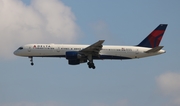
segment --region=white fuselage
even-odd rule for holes
[[[29,57],[30,59],[31,65],[34,65],[33,61],[33,57],[64,57],[68,60],[68,64],[71,65],[77,65],[83,63],[87,63],[88,67],[94,69],[96,68],[94,63],[93,60],[96,59],[101,59],[99,60],[108,59],[121,59],[119,60],[125,59],[129,59],[140,58],[157,55],[160,54],[165,53],[165,50],[162,50],[163,46],[159,46],[160,43],[167,26],[167,24],[160,24],[157,28],[152,31],[149,35],[136,46],[128,46],[108,45],[103,45],[103,44],[105,40],[100,40],[90,45],[84,45],[64,44],[28,44],[18,48],[14,53],[15,55],[20,56]]]
[[[15,55],[27,57],[65,57],[67,51],[79,51],[89,46],[90,45],[84,45],[62,44],[27,44],[18,49],[14,52]],[[151,48],[142,47],[134,46],[121,46],[107,45],[103,45],[103,46],[99,53],[101,57],[99,58],[93,58],[96,59],[130,59],[146,57],[160,54],[165,53],[165,50],[159,50],[158,52],[152,53],[145,53],[145,51],[147,51],[151,49]]]

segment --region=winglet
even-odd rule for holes
[[[146,53],[153,53],[157,52],[163,48],[165,46],[158,46],[156,47],[151,49],[147,51],[144,52]]]
[[[157,28],[150,33],[142,42],[137,45],[138,46],[142,47],[146,47],[153,48],[159,46],[160,43],[162,38],[167,26],[167,24],[160,24]]]

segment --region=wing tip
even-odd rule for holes
[[[106,40],[99,40],[100,42],[104,42]]]

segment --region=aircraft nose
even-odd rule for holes
[[[14,51],[14,55],[18,55],[17,51],[18,50]]]

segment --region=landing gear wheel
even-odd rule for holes
[[[89,68],[92,68],[90,67],[92,66],[88,65]]]
[[[95,69],[95,67],[94,63],[91,63],[89,62],[87,63],[89,68],[91,68]]]
[[[97,67],[94,66],[91,68],[95,69]]]
[[[87,63],[87,64],[90,69],[91,67],[90,62]]]
[[[33,57],[29,57],[30,59],[31,65],[33,66],[34,65],[33,61]]]
[[[91,68],[95,69],[95,64],[94,66],[92,55],[91,54],[87,56],[87,59],[90,61],[87,63],[89,68]]]

